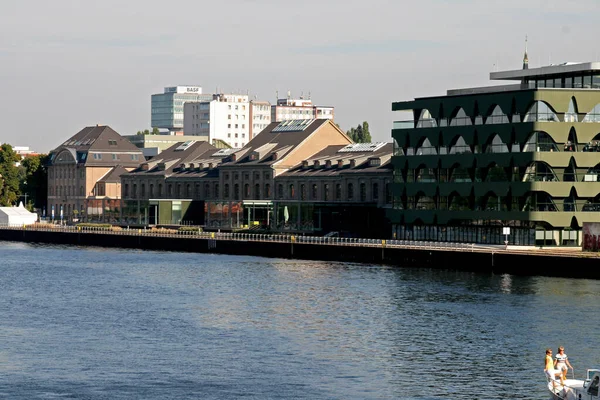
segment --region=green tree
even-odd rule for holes
[[[21,161],[21,167],[23,171],[24,178],[21,181],[21,192],[26,196],[28,208],[36,208],[41,209],[47,207],[47,167],[49,156],[45,154],[26,157]]]
[[[363,121],[362,125],[363,143],[371,143],[372,141],[371,135],[369,129],[369,125],[367,121]]]
[[[361,125],[360,123],[356,128],[351,128],[347,133],[350,138],[356,143],[370,143],[372,140],[369,130],[369,126],[368,122],[364,121]]]
[[[153,127],[151,134],[154,135],[159,135],[160,133],[159,128],[155,127]]]
[[[18,167],[15,164],[20,161],[20,156],[16,153],[14,151],[11,145],[7,144],[1,144],[0,149],[0,206],[7,206],[14,205],[18,200],[20,193],[19,189],[20,185],[19,176],[20,172]]]
[[[146,129],[142,131],[137,131],[136,135],[147,135],[151,134],[150,130]],[[153,131],[154,133],[154,130]]]

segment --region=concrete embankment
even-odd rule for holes
[[[117,248],[242,255],[312,260],[351,262],[407,267],[419,267],[468,271],[481,273],[508,274],[527,276],[556,276],[578,278],[600,279],[600,258],[576,252],[558,252],[534,250],[506,250],[498,248],[485,248],[471,247],[457,248],[437,247],[433,244],[426,246],[391,246],[383,244],[345,244],[335,243],[323,244],[292,241],[234,240],[230,238],[169,235],[162,236],[130,233],[61,231],[18,229],[0,229],[0,240],[67,245],[112,247]]]

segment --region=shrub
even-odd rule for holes
[[[201,227],[185,226],[183,226],[178,228],[178,232],[201,232],[203,231]]]
[[[80,223],[76,225],[77,227],[86,228],[112,228],[112,225],[110,224],[96,223]]]

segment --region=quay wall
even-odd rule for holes
[[[389,247],[372,245],[346,245],[244,240],[218,239],[189,236],[175,236],[119,235],[103,232],[77,232],[7,229],[0,228],[0,240],[63,245],[88,246],[150,250],[256,256],[294,259],[379,264],[402,267],[416,267],[468,271],[477,273],[508,274],[526,276],[550,276],[576,278],[600,279],[600,258],[592,257],[585,257],[575,254],[567,255],[545,254],[539,251],[505,251],[499,248],[483,250],[453,249],[400,246]]]

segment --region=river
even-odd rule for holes
[[[588,367],[600,367],[599,328],[600,281],[469,273],[443,270],[203,254],[69,247],[0,242],[0,399],[372,399],[547,399],[543,371],[544,350],[563,345],[579,379]]]

